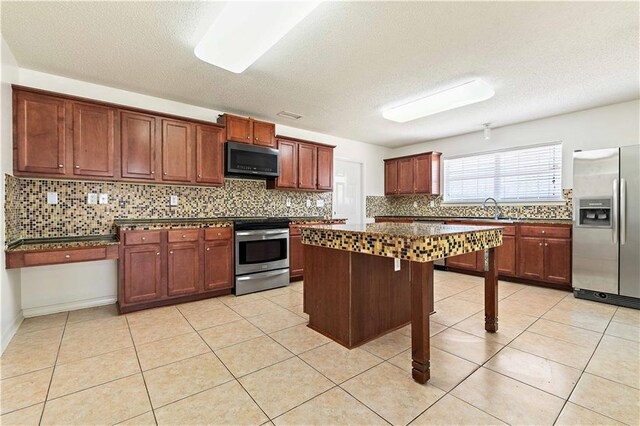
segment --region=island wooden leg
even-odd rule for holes
[[[427,382],[430,378],[430,331],[429,318],[433,303],[433,262],[419,263],[421,262],[411,262],[411,314],[412,336],[412,376],[415,381],[422,384]]]
[[[485,330],[489,332],[496,332],[498,329],[498,275],[496,251],[496,248],[489,248],[487,252],[488,261],[485,268],[485,287],[484,291],[485,303]]]

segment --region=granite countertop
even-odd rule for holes
[[[303,244],[359,253],[396,258],[419,262],[427,262],[458,255],[493,248],[502,244],[503,226],[450,225],[421,223],[374,223],[372,224],[345,224],[337,225],[325,224],[300,227]]]
[[[484,218],[480,217],[457,217],[435,216],[425,216],[403,215],[377,215],[376,218],[386,218],[411,219],[429,221],[429,220],[440,221],[440,220],[447,221],[470,221],[493,222],[500,224],[534,223],[547,224],[564,224],[571,225],[574,221],[571,219],[535,218],[503,218],[496,220],[491,217]]]
[[[118,228],[126,230],[173,229],[194,228],[217,227],[225,227],[232,226],[234,220],[251,219],[258,219],[258,217],[214,217],[212,218],[158,218],[136,219],[117,219],[113,221]],[[334,223],[344,221],[344,219],[328,219],[321,217],[287,217],[294,224],[302,224],[310,222],[327,222]],[[259,217],[261,219],[270,217]]]
[[[73,248],[94,247],[99,247],[121,244],[115,235],[94,235],[92,236],[58,237],[35,239],[22,239],[14,242],[8,245],[5,251],[11,252],[65,249]]]

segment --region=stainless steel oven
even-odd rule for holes
[[[249,293],[289,285],[289,219],[247,219],[234,222],[235,230],[235,265],[236,287],[235,291],[237,295]]]

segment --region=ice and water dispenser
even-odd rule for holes
[[[578,226],[583,227],[606,228],[611,228],[612,224],[612,198],[583,198],[579,200]]]

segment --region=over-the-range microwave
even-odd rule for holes
[[[231,142],[227,142],[225,148],[225,175],[230,176],[261,177],[267,178],[278,177],[279,173],[278,150],[272,148],[262,147],[241,143]]]

